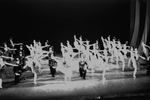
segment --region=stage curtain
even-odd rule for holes
[[[140,43],[138,47],[138,50],[139,54],[143,55],[141,54],[143,54],[143,50],[141,44],[143,41],[144,43],[150,45],[148,43],[149,39],[148,41],[148,36],[150,32],[149,30],[150,22],[150,0],[146,0],[146,9],[145,22],[144,29],[142,37],[140,41]],[[148,56],[148,55],[147,54],[147,56]]]
[[[139,0],[131,0],[131,14],[132,12],[130,19],[131,17],[130,23],[131,21],[130,26],[131,24],[130,29],[130,30],[131,34],[130,32],[131,37],[130,46],[136,47],[137,45],[136,46],[138,37],[139,29],[140,15],[140,5]],[[133,33],[132,33],[132,29],[133,29]],[[135,6],[135,10],[134,8]],[[134,14],[135,12],[135,16]],[[136,18],[133,18],[134,17]]]
[[[134,29],[135,21],[135,8],[136,4],[135,6],[135,0],[131,0],[130,5],[130,35],[129,44],[131,41]]]
[[[150,0],[131,0],[131,10],[130,25],[130,46],[132,46],[138,48],[139,54],[142,54],[143,52],[143,50],[141,44],[143,41],[146,45],[148,43],[146,42],[150,41],[149,39],[148,41],[148,36],[149,37],[150,37],[149,33],[150,21]]]

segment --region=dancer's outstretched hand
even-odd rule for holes
[[[11,59],[11,61],[15,59],[13,57],[9,58]]]

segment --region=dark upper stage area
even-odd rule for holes
[[[17,42],[22,42],[26,44],[31,44],[33,39],[39,40],[44,43],[47,40],[49,40],[49,44],[54,45],[54,47],[59,49],[60,47],[60,42],[63,42],[65,44],[68,39],[72,44],[73,40],[73,35],[77,35],[78,38],[81,34],[83,38],[83,39],[87,39],[91,41],[91,43],[95,42],[96,40],[100,40],[100,36],[102,36],[106,37],[110,35],[119,39],[123,42],[128,41],[130,36],[130,1],[132,0],[18,0],[2,0],[0,1],[1,11],[1,28],[0,33],[3,35],[0,41],[1,46],[4,42],[9,42],[9,37],[13,37],[14,41]]]

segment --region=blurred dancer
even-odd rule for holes
[[[23,47],[23,45],[20,45],[19,54],[19,58],[21,66],[22,68],[25,64],[25,53]]]
[[[27,56],[26,58],[25,65],[23,68],[25,69],[27,67],[31,68],[31,72],[34,74],[34,84],[37,84],[37,75],[36,68],[37,70],[36,63],[35,64],[34,60],[31,56]]]
[[[84,58],[84,56],[85,55],[81,54],[81,58],[79,64],[79,68],[80,78],[81,76],[84,80],[85,79],[87,71],[88,68],[87,63]]]
[[[147,48],[149,48],[150,49],[150,46],[147,45],[142,42],[143,51],[146,57],[146,60],[147,60],[147,71],[146,73],[148,76],[150,76],[150,56],[149,56],[149,52]],[[147,47],[147,48],[146,47]]]
[[[52,75],[52,77],[55,77],[56,70],[56,66],[57,62],[53,59],[54,57],[54,53],[52,49],[53,48],[49,48],[49,57],[48,55],[49,61],[50,72]]]
[[[134,69],[133,76],[134,78],[136,78],[136,72],[137,72],[137,60],[139,59],[137,57],[136,55],[137,55],[136,52],[133,50],[133,47],[131,47],[130,55],[132,56],[129,59],[128,65],[130,65],[132,61],[132,65]],[[136,50],[136,49],[135,49]],[[135,53],[134,52],[135,52]]]
[[[18,84],[20,80],[21,79],[19,79],[22,73],[22,69],[21,66],[22,68],[19,58],[16,58],[16,62],[17,66],[15,66],[14,65],[13,70],[15,76],[14,80],[15,78],[15,84]]]
[[[0,55],[0,88],[2,88],[2,80],[4,71],[4,67],[5,69],[6,65],[15,66],[14,64],[8,63],[3,59],[12,59],[10,60],[14,59],[11,57],[3,56],[1,53]]]
[[[5,64],[4,63],[2,58],[0,56],[0,88],[2,88],[2,81],[4,69]]]
[[[150,55],[147,59],[147,70],[146,74],[149,76],[150,76]]]
[[[35,42],[37,41],[33,40],[33,46],[31,43],[30,46],[26,45],[26,46],[29,50],[30,51],[30,55],[25,57],[27,60],[25,62],[25,66],[23,68],[25,69],[27,67],[31,68],[31,70],[34,75],[34,84],[37,84],[37,74],[40,73],[41,75],[42,71],[42,67],[41,60],[46,57],[48,56],[48,51],[41,50],[44,48],[48,46],[50,46],[46,44],[46,46],[42,46],[40,42]]]
[[[23,45],[20,45],[20,47],[18,51],[18,57],[16,59],[16,64],[18,65],[13,67],[13,71],[15,75],[15,84],[18,84],[20,80],[21,79],[19,79],[21,75],[25,70],[26,69],[23,69],[24,64],[25,66],[25,56],[23,48]],[[24,75],[24,81],[25,79],[26,75],[25,77]]]

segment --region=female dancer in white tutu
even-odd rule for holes
[[[30,46],[26,45],[26,46],[29,50],[30,51],[30,55],[25,57],[26,58],[26,62],[24,63],[26,63],[24,67],[22,68],[30,67],[32,72],[34,75],[34,84],[37,84],[37,73],[39,72],[41,75],[42,71],[42,66],[40,62],[43,58],[47,57],[49,52],[43,50],[41,49],[50,45],[42,46],[41,46],[40,42],[36,42],[35,40],[33,41],[34,45],[30,44]]]

